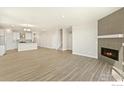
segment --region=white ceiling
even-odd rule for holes
[[[119,9],[119,7],[91,7],[87,8],[83,7],[72,7],[74,8],[68,7],[69,8],[64,7],[62,8],[52,7],[42,8],[44,7],[38,8],[31,8],[27,7],[29,8],[0,8],[0,21],[1,23],[5,23],[13,25],[27,24],[34,25],[41,28],[47,28],[45,29],[52,27],[60,27],[73,25],[77,25],[90,22],[91,21],[95,21],[115,11]]]

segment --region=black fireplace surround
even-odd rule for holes
[[[115,60],[118,61],[119,59],[119,51],[117,50],[107,48],[101,47],[101,55],[102,55]]]

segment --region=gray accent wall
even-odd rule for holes
[[[123,33],[124,35],[124,8],[121,8],[121,9],[103,18],[98,21],[98,35],[102,35],[115,34],[119,34]]]
[[[123,70],[123,67],[122,62],[124,62],[124,46],[122,46],[122,43],[124,43],[124,38],[102,38],[98,39],[98,59],[103,61],[108,62],[112,64],[121,70]],[[124,8],[122,8],[117,11],[103,18],[98,21],[98,33],[99,37],[101,35],[105,35],[120,34],[124,34]],[[107,57],[101,55],[101,47],[109,48],[112,49],[119,50],[119,61],[116,61]]]

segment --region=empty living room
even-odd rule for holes
[[[23,7],[0,7],[0,14],[1,18],[0,23],[0,81],[123,81],[124,79],[124,30],[123,32],[124,26],[124,8],[118,7],[58,7],[27,7],[29,8]]]
[[[0,81],[123,81],[124,79],[124,30],[123,32],[124,26],[124,8],[112,7],[90,8],[82,7],[78,8],[56,7],[50,8],[48,7],[26,8],[25,7],[21,8],[17,7],[5,8],[0,7],[0,12],[1,17],[0,24]]]
[[[0,93],[124,93],[124,0],[0,0]]]

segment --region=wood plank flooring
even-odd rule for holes
[[[85,57],[74,55],[73,55],[68,51],[59,51],[51,49],[41,48],[40,49],[31,51],[20,52],[16,52],[16,50],[9,51],[5,56],[0,57],[0,81],[114,81],[114,80],[111,75],[111,70],[112,66],[109,64],[105,62],[100,62],[96,59]]]

